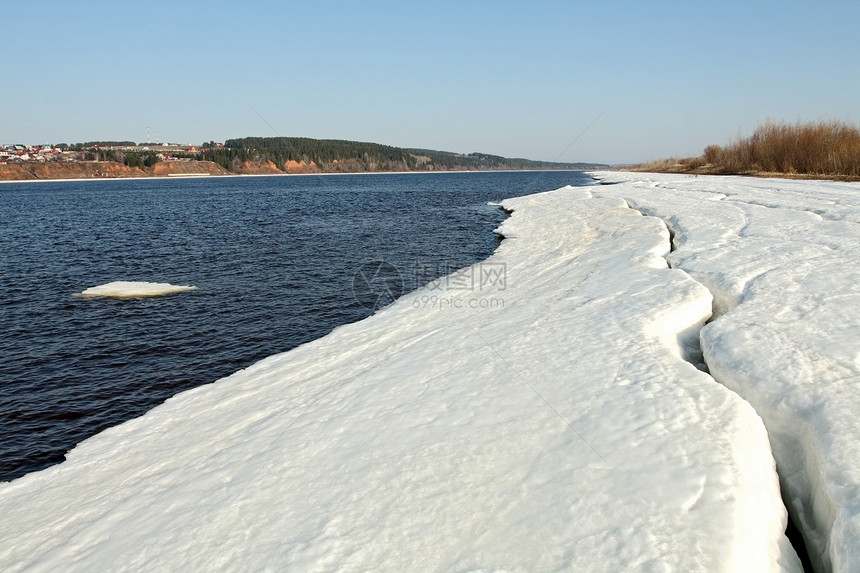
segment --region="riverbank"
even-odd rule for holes
[[[389,171],[360,170],[357,166],[355,170],[343,169],[325,170],[313,164],[291,161],[286,163],[283,170],[270,162],[244,162],[231,171],[211,161],[182,160],[157,162],[153,167],[132,167],[116,162],[101,161],[59,162],[21,162],[0,164],[0,183],[12,181],[55,181],[60,180],[142,178],[173,177],[296,175],[347,175],[360,174],[413,173],[488,172],[531,171],[558,171],[566,169],[513,169],[509,168],[449,170],[438,169],[434,170],[417,169],[413,170]]]
[[[757,169],[734,170],[711,164],[701,162],[698,158],[670,158],[647,162],[639,165],[627,167],[617,170],[621,172],[640,173],[653,173],[687,175],[697,176],[701,175],[710,176],[742,176],[756,178],[774,178],[803,181],[827,180],[831,181],[854,182],[860,181],[860,176],[821,173],[809,174],[790,172],[768,171]]]
[[[210,161],[162,161],[149,168],[132,167],[116,162],[80,161],[76,162],[21,162],[0,164],[0,181],[72,180],[85,179],[104,179],[191,176],[207,175],[212,176],[235,175],[222,167]]]

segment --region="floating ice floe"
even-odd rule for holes
[[[603,173],[596,176],[620,184],[595,190],[598,195],[621,196],[637,209],[664,219],[673,231],[676,249],[669,257],[670,263],[710,289],[715,298],[715,320],[701,331],[702,347],[711,375],[749,401],[763,419],[768,431],[781,478],[783,493],[818,570],[860,571],[860,183],[617,173]]]
[[[158,296],[180,292],[196,290],[197,286],[184,286],[174,285],[167,283],[160,283],[129,281],[115,281],[106,284],[88,288],[74,296],[86,297],[132,298]]]
[[[711,293],[681,270],[668,269],[669,233],[664,222],[629,208],[622,196],[592,197],[592,188],[572,188],[504,201],[513,214],[498,230],[507,238],[488,260],[450,275],[402,298],[363,321],[338,328],[325,337],[260,362],[215,383],[181,393],[145,415],[105,431],[79,444],[62,464],[0,485],[0,570],[286,570],[733,571],[799,570],[798,559],[785,537],[786,517],[765,427],[750,405],[687,361],[697,353],[698,331],[711,314]]]

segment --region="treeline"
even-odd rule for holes
[[[768,121],[757,127],[751,136],[738,139],[724,146],[712,145],[707,147],[702,155],[694,158],[662,160],[637,166],[637,170],[719,174],[777,174],[842,178],[852,179],[860,177],[860,129],[856,126],[842,121],[824,121],[789,124]]]
[[[406,149],[421,162],[429,162],[435,169],[454,170],[490,170],[567,169],[577,170],[600,169],[607,169],[610,165],[593,163],[565,163],[538,161],[519,158],[511,158],[481,153],[459,154],[450,152],[421,149]]]
[[[338,140],[327,140],[293,137],[247,138],[226,140],[221,147],[212,143],[203,145],[201,159],[212,161],[231,171],[241,171],[247,163],[258,163],[272,162],[278,169],[285,170],[287,162],[298,162],[310,166],[321,172],[397,171],[524,169],[580,169],[608,167],[604,165],[558,163],[513,159],[480,153],[462,154],[421,149],[407,149],[373,143]]]
[[[121,162],[130,167],[136,167],[141,168],[154,166],[159,160],[157,154],[152,151],[143,153],[135,152],[125,152],[121,154]]]
[[[86,146],[82,152],[81,159],[88,161],[113,162],[120,163],[130,167],[136,167],[141,168],[154,166],[160,160],[156,151],[145,151],[141,152],[133,151],[125,151],[118,149],[110,149],[93,146]],[[188,154],[183,154],[188,155],[190,159],[192,157]]]
[[[130,141],[90,141],[92,142],[76,143],[70,145],[64,144],[59,144],[58,147],[65,148],[74,151],[81,151],[86,149],[106,147],[130,147],[137,146],[137,143]]]
[[[379,171],[410,170],[415,168],[417,163],[414,157],[403,149],[374,143],[292,137],[250,137],[225,140],[223,147],[215,147],[206,143],[202,149],[202,159],[215,162],[229,170],[235,171],[241,169],[241,165],[247,162],[271,162],[281,169],[290,161],[316,165],[323,171]]]

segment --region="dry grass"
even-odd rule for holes
[[[752,136],[738,139],[724,146],[711,145],[706,148],[702,156],[696,158],[660,160],[636,166],[635,170],[669,172],[724,174],[778,174],[792,176],[813,176],[844,179],[860,179],[860,129],[851,124],[837,121],[822,121],[811,123],[786,124],[767,121],[756,129]]]
[[[704,166],[704,162],[701,157],[693,158],[679,158],[673,157],[671,158],[654,160],[630,167],[629,170],[634,171],[667,172],[691,172],[699,169]]]

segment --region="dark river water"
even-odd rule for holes
[[[176,393],[222,378],[260,359],[323,336],[337,326],[367,317],[380,302],[360,279],[385,261],[387,292],[404,293],[451,271],[487,258],[498,244],[492,231],[506,216],[490,202],[570,185],[589,185],[593,181],[581,172],[458,173],[173,179],[14,183],[0,185],[0,467],[0,480],[9,480],[60,462],[75,444],[105,428],[140,415]],[[195,285],[199,289],[160,297],[122,299],[74,297],[84,289],[119,280]]]

